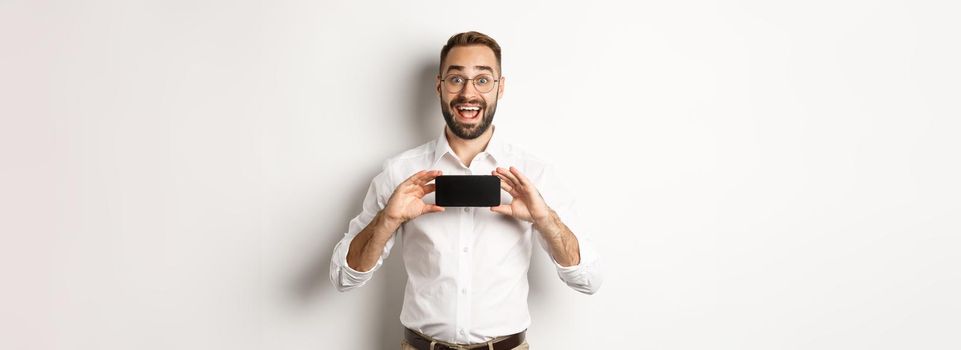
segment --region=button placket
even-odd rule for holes
[[[454,291],[456,300],[456,325],[459,333],[458,340],[462,342],[468,342],[466,334],[466,328],[469,327],[470,311],[470,304],[468,296],[464,293],[469,283],[472,269],[472,258],[467,254],[461,254],[458,258],[458,273],[457,284]],[[460,216],[460,222],[458,236],[458,244],[462,247],[467,247],[470,241],[470,236],[473,229],[473,219],[469,209],[465,207]]]
[[[456,324],[460,331],[461,341],[468,342],[467,334],[467,330],[470,326],[470,309],[471,305],[469,291],[473,267],[472,254],[460,254],[459,259],[459,266],[457,286],[455,292],[457,296],[457,311]],[[460,227],[458,235],[458,241],[464,253],[469,251],[468,247],[473,238],[474,224],[474,215],[473,208],[465,207],[461,214]]]

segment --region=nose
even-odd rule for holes
[[[465,83],[463,88],[462,88],[458,94],[459,96],[468,97],[474,96],[478,96],[480,95],[479,91],[477,91],[475,86],[474,85],[472,80],[470,80]]]

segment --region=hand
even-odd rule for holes
[[[426,184],[443,173],[439,170],[423,170],[414,174],[397,186],[389,199],[384,211],[385,216],[389,219],[397,222],[402,223],[415,218],[423,214],[435,212],[442,212],[445,208],[432,204],[427,204],[423,202],[422,198],[436,189],[435,184]]]
[[[543,222],[549,219],[550,215],[550,209],[532,182],[516,168],[511,166],[509,170],[504,168],[498,167],[491,174],[501,179],[501,187],[513,197],[510,205],[502,205],[491,207],[492,211],[508,215],[521,220],[536,223]]]

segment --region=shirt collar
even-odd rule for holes
[[[496,163],[506,161],[503,142],[496,131],[496,126],[491,124],[492,136],[487,145],[482,153],[488,153],[493,157]],[[440,136],[436,139],[433,157],[433,164],[430,168],[434,168],[438,162],[445,154],[449,153],[456,158],[456,154],[451,148],[446,136],[446,127],[441,130]]]

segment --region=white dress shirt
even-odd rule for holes
[[[489,175],[497,167],[515,166],[533,182],[547,203],[577,237],[580,250],[580,263],[566,268],[554,261],[559,278],[573,289],[586,294],[594,294],[601,284],[602,278],[597,255],[587,232],[579,229],[573,206],[574,200],[558,178],[552,165],[505,141],[495,131],[485,150],[472,159],[470,167],[464,166],[451,148],[443,130],[437,139],[390,158],[383,163],[383,170],[372,181],[363,204],[362,212],[351,220],[347,232],[334,249],[330,267],[330,280],[340,292],[363,286],[382,265],[397,238],[402,241],[402,256],[408,276],[400,319],[404,326],[441,340],[453,343],[481,343],[495,337],[517,333],[530,327],[530,317],[527,301],[529,288],[528,273],[534,237],[550,256],[550,249],[531,223],[491,211],[489,207],[448,207],[442,212],[424,214],[403,224],[386,244],[381,257],[370,271],[358,272],[347,265],[346,258],[351,240],[368,225],[377,213],[384,208],[397,185],[419,170],[440,169],[444,175]],[[501,204],[510,204],[512,197],[501,189]],[[426,204],[434,204],[434,192],[422,198]]]

